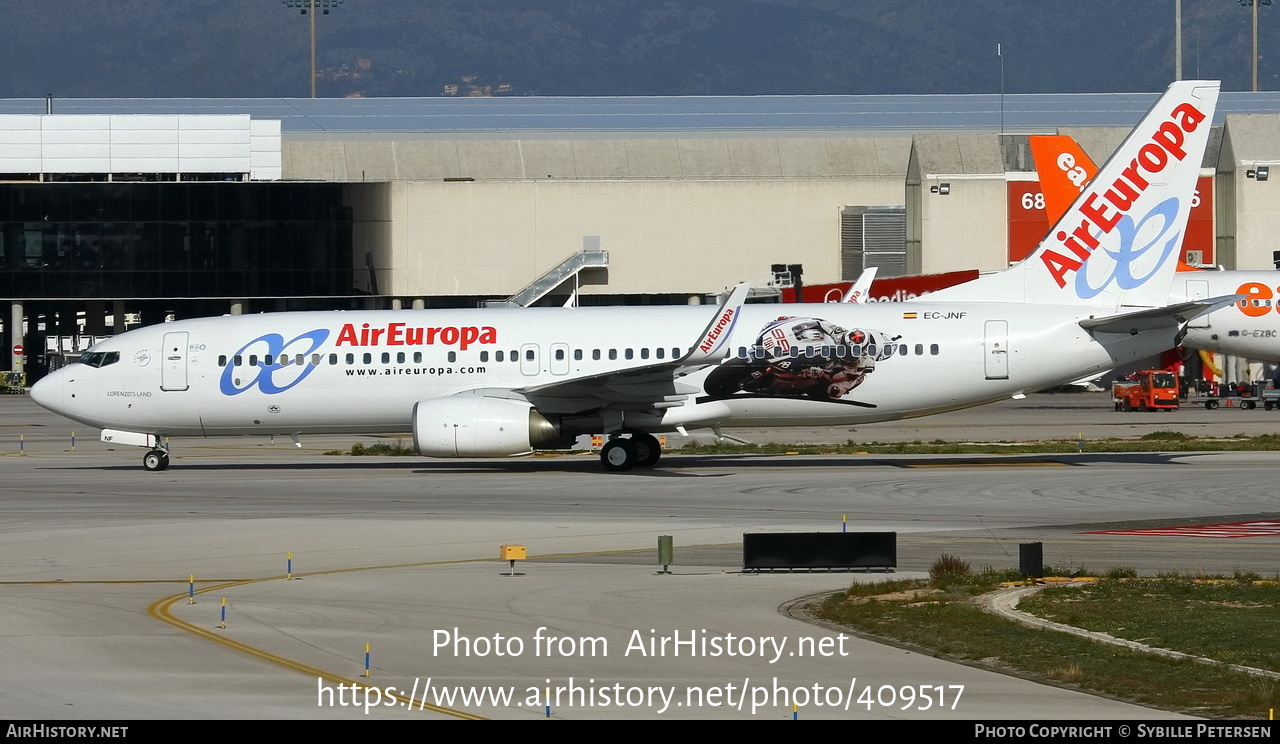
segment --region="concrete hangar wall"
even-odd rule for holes
[[[586,235],[596,236],[609,255],[608,286],[582,286],[583,294],[702,295],[744,281],[768,283],[772,263],[803,264],[806,281],[836,281],[847,275],[841,261],[841,212],[848,206],[902,205],[911,137],[764,136],[750,133],[698,137],[687,134],[666,136],[545,138],[536,134],[480,139],[286,140],[283,155],[285,178],[379,182],[352,189],[357,253],[368,250],[380,272],[379,292],[399,297],[512,294],[580,248]]]
[[[847,215],[867,207],[905,207],[905,256],[880,275],[1000,269],[1025,256],[1050,226],[1035,197],[1039,187],[1025,135],[984,132],[845,132],[834,133],[684,132],[627,136],[597,132],[564,137],[534,132],[507,135],[287,136],[282,150],[285,179],[346,182],[354,216],[355,256],[367,258],[378,278],[375,288],[367,265],[354,272],[358,290],[397,298],[501,296],[512,294],[580,248],[584,236],[598,236],[610,259],[607,284],[582,286],[582,294],[697,296],[744,281],[767,284],[772,264],[803,264],[805,284],[852,280],[863,268],[863,257],[851,249]],[[1251,177],[1257,167],[1280,163],[1280,114],[1230,114],[1216,132],[1202,165],[1202,201],[1183,258],[1230,268],[1273,268],[1271,240],[1280,224],[1280,183]],[[1127,135],[1128,127],[1045,128],[1074,136],[1095,161],[1101,164]]]

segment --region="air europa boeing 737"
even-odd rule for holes
[[[500,457],[569,446],[581,433],[606,433],[602,462],[609,471],[654,465],[661,455],[655,433],[735,426],[847,425],[928,415],[982,404],[1082,378],[1170,348],[1188,320],[1236,297],[1165,305],[1218,95],[1218,82],[1174,82],[1032,256],[1012,268],[910,303],[744,305],[748,287],[739,284],[714,311],[690,306],[278,313],[186,320],[133,330],[97,344],[75,364],[53,372],[31,389],[37,404],[102,430],[103,441],[148,447],[144,467],[162,471],[170,460],[164,437],[259,434],[368,433],[411,430],[419,453],[433,457]]]

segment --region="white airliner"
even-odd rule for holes
[[[1079,379],[1167,350],[1186,321],[1236,298],[1211,299],[1165,307],[1197,177],[1217,101],[1219,82],[1185,81],[1172,84],[1034,254],[1009,270],[935,293],[924,303],[743,304],[748,287],[739,284],[715,310],[691,306],[298,312],[185,320],[137,329],[103,341],[72,364],[40,380],[30,392],[37,404],[103,430],[103,441],[148,447],[144,467],[162,471],[170,461],[165,436],[411,432],[420,454],[433,457],[500,457],[569,446],[579,434],[606,433],[601,459],[609,471],[654,465],[661,453],[654,433],[734,426],[847,425],[928,415],[983,404]]]
[[[1173,303],[1235,294],[1243,296],[1238,302],[1196,318],[1189,323],[1182,338],[1182,345],[1188,348],[1221,353],[1262,361],[1280,362],[1280,271],[1250,270],[1184,270],[1176,275],[1169,300]],[[1046,213],[1051,221],[1060,216],[1097,173],[1097,167],[1074,139],[1065,135],[1033,135],[1032,151],[1041,182]]]

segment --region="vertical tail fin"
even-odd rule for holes
[[[1153,307],[1167,304],[1172,280],[1215,110],[1220,85],[1219,81],[1179,81],[1171,85],[1066,211],[1033,254],[1010,269],[930,294],[929,301],[1000,301],[1092,306],[1118,310],[1122,307]]]

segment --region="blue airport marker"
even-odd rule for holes
[[[220,629],[226,629],[226,599],[224,596],[221,600],[221,619],[217,627]]]
[[[847,532],[847,515],[842,515],[842,533]]]
[[[20,445],[19,449],[20,455],[25,455],[25,435],[20,433]]]
[[[71,451],[74,452],[75,450],[75,433],[73,430],[71,433]]]
[[[188,605],[193,605],[197,603],[194,599],[194,574],[190,574],[189,578],[189,582]]]
[[[545,700],[545,704],[544,708],[545,712],[545,719],[551,719],[551,713],[550,696],[549,687],[544,688]]]
[[[1083,452],[1083,437],[1082,433],[1078,435],[1078,452],[1081,453]]]
[[[292,555],[291,551],[287,553],[287,568],[286,579],[291,581],[292,567]]]
[[[793,721],[798,719],[798,708],[797,704],[793,703]]]
[[[367,642],[365,646],[365,667],[362,676],[366,678],[370,678],[370,673],[371,667],[370,663],[371,659],[370,650],[370,643]]]

